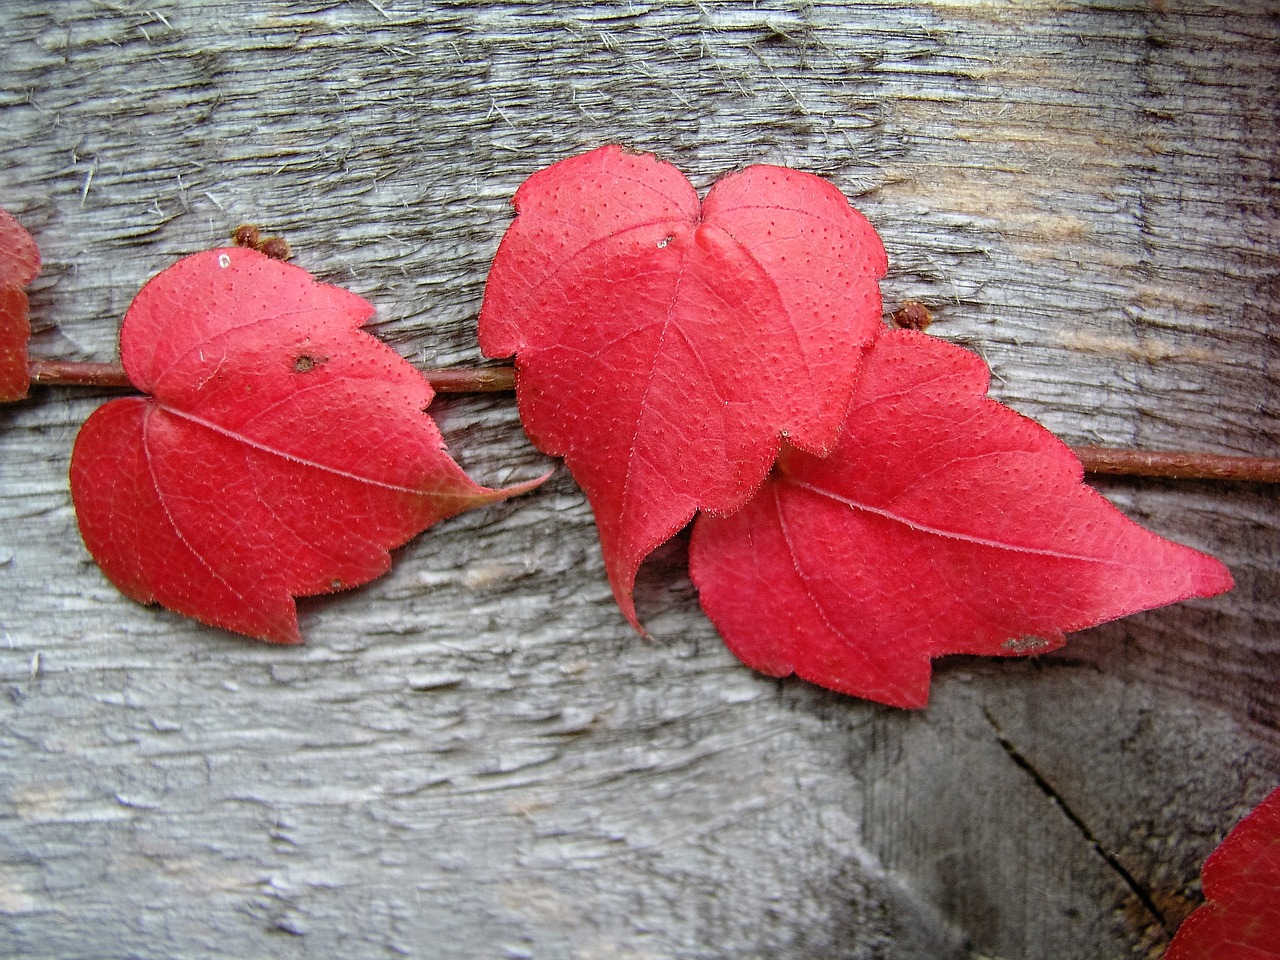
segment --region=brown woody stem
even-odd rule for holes
[[[1152,451],[1094,446],[1075,446],[1071,449],[1079,457],[1087,473],[1096,474],[1185,479],[1231,480],[1264,483],[1280,483],[1280,458],[1233,456],[1181,451]],[[33,360],[28,364],[32,385],[107,387],[131,387],[121,363],[89,363],[51,360]],[[515,386],[514,368],[509,366],[438,369],[422,371],[437,393],[448,394],[510,392]]]
[[[32,385],[64,385],[94,387],[132,387],[121,363],[99,363],[33,359],[28,362],[29,379]]]
[[[496,366],[494,367],[433,369],[422,371],[424,376],[428,379],[436,393],[443,394],[504,392],[515,391],[515,369],[510,366]]]
[[[31,385],[52,386],[117,387],[129,388],[133,387],[121,363],[96,363],[33,359],[27,364]],[[486,368],[462,368],[427,370],[423,372],[437,394],[508,392],[514,390],[514,368],[506,365]]]
[[[1072,450],[1082,462],[1086,471],[1095,474],[1192,479],[1234,480],[1267,483],[1280,483],[1280,458],[1223,455],[1177,451],[1151,451],[1093,446],[1073,446]]]

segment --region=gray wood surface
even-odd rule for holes
[[[0,955],[27,957],[1074,958],[1156,956],[1197,899],[1199,863],[1236,819],[1280,781],[1280,582],[1275,491],[1243,484],[1108,481],[1099,487],[1142,523],[1224,558],[1239,580],[1234,593],[1134,617],[1078,636],[1059,654],[1022,662],[954,658],[940,663],[930,709],[908,714],[751,673],[736,663],[698,611],[677,540],[641,573],[640,609],[656,640],[635,637],[610,601],[589,510],[564,470],[536,494],[444,523],[400,551],[393,573],[362,590],[301,604],[305,647],[255,645],[121,598],[79,542],[65,478],[75,431],[102,396],[48,389],[0,414]],[[980,351],[994,367],[994,393],[1071,441],[1275,455],[1280,432],[1280,347],[1276,346],[1280,9],[1275,2],[1172,0],[534,4],[0,0],[0,200],[38,237],[47,265],[32,290],[36,353],[74,359],[112,359],[118,319],[141,283],[179,256],[218,244],[246,220],[289,236],[301,265],[374,301],[377,332],[422,366],[477,362],[474,319],[513,191],[536,168],[607,141],[655,152],[681,166],[700,188],[748,162],[786,163],[831,177],[880,228],[891,256],[885,304],[921,298],[937,310],[936,333]],[[454,453],[482,483],[531,477],[547,463],[524,439],[508,398],[463,398],[437,404]]]

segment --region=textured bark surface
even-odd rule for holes
[[[537,494],[444,523],[400,551],[393,573],[362,590],[301,605],[306,647],[269,649],[124,600],[99,574],[77,536],[65,479],[74,431],[105,394],[43,389],[0,415],[0,953],[25,958],[243,956],[1058,958],[1156,955],[1197,900],[1199,863],[1237,818],[1280,780],[1280,579],[1275,491],[1245,484],[1107,481],[1098,487],[1155,531],[1221,556],[1239,580],[1234,593],[1146,614],[1077,636],[1060,654],[1023,662],[943,661],[928,711],[908,714],[751,673],[734,661],[696,608],[679,540],[642,571],[638,602],[654,642],[635,637],[612,605],[588,508],[563,470]],[[287,235],[302,266],[375,302],[378,332],[420,365],[477,363],[474,318],[514,188],[536,168],[606,141],[660,153],[703,186],[750,161],[791,164],[829,177],[879,226],[891,256],[885,306],[919,298],[940,318],[931,331],[980,351],[994,367],[996,394],[1070,441],[1275,455],[1280,431],[1277,261],[1280,10],[1275,3],[1111,0],[1001,2],[500,4],[6,1],[0,8],[6,79],[0,90],[0,199],[38,238],[47,266],[31,290],[36,355],[114,359],[117,320],[143,281],[179,256],[221,243],[243,221]],[[546,463],[524,440],[509,398],[439,401],[451,447],[480,483],[533,477]]]

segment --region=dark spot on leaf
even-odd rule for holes
[[[308,355],[303,354],[298,356],[295,360],[293,367],[295,372],[302,373],[307,373],[314,369],[317,363],[316,359]]]

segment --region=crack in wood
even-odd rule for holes
[[[1117,856],[1104,848],[1081,816],[1076,813],[1046,777],[1023,755],[1006,735],[989,710],[984,707],[983,715],[995,734],[999,744],[1011,761],[1028,776],[1039,790],[1057,807],[1104,862],[1121,879],[1151,917],[1155,919],[1167,936],[1172,936],[1174,928],[1156,904],[1150,893],[1124,865]]]

